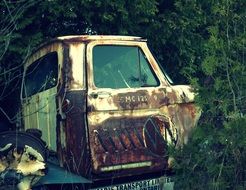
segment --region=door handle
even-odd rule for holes
[[[93,92],[89,94],[89,96],[95,99],[98,97],[98,93]]]
[[[111,93],[109,92],[103,91],[101,91],[97,92],[93,92],[88,95],[95,99],[98,98],[106,98],[111,96]]]

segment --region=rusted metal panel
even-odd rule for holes
[[[181,104],[183,105],[174,104],[172,105],[166,105],[161,107],[159,112],[145,110],[141,111],[132,110],[135,114],[126,111],[117,113],[95,115],[91,117],[92,121],[95,125],[90,125],[89,127],[90,141],[94,171],[100,173],[106,166],[122,165],[129,163],[138,163],[147,161],[151,161],[151,167],[147,166],[151,171],[167,168],[167,155],[165,154],[167,149],[167,144],[180,145],[187,142],[191,129],[195,126],[199,113],[198,109],[192,104]],[[133,172],[143,172],[140,167]],[[149,170],[145,170],[147,173]]]
[[[88,117],[90,146],[92,157],[92,168],[95,173],[115,172],[114,176],[130,175],[128,173],[146,173],[168,169],[168,156],[166,153],[168,144],[174,144],[181,145],[187,141],[190,130],[194,127],[199,116],[200,111],[194,106],[194,94],[189,86],[173,86],[169,84],[147,47],[145,42],[140,42],[109,40],[103,41],[94,41],[89,43],[87,47],[88,79]],[[97,88],[94,83],[93,73],[92,50],[95,45],[111,45],[138,46],[145,54],[161,85],[155,87],[121,88],[122,89],[101,88]]]
[[[81,43],[73,43],[69,45],[69,59],[70,63],[69,68],[71,69],[70,78],[70,86],[69,90],[80,90],[85,88],[85,77],[84,72],[85,74],[84,67],[84,54],[85,44]]]
[[[88,142],[88,137],[86,112],[86,91],[75,91],[67,92],[65,98],[69,101],[69,105],[65,108],[63,108],[64,113],[66,113],[65,128],[66,147],[63,153],[66,155],[64,164],[69,170],[81,175],[89,177],[91,173],[91,166]]]
[[[90,126],[89,132],[91,141],[92,156],[94,167],[95,172],[101,172],[109,166],[126,165],[130,163],[135,163],[137,169],[140,164],[146,162],[151,164],[147,165],[152,171],[156,170],[160,168],[164,168],[167,164],[165,158],[167,155],[165,144],[166,142],[162,137],[161,130],[163,130],[156,120],[162,116],[143,117],[112,117],[97,126]],[[134,169],[134,165],[132,165],[132,168],[126,168],[129,169]],[[128,171],[124,171],[127,173]]]
[[[122,41],[146,41],[146,40],[140,37],[132,36],[121,36],[103,35],[80,35],[76,36],[75,35],[71,36],[65,36],[56,38],[56,40],[61,40],[67,42],[72,42],[70,43],[76,42],[80,42],[97,41],[104,41],[108,40],[115,41],[117,40]]]
[[[64,56],[62,67],[61,80],[61,84],[59,92],[57,98],[58,110],[59,114],[57,128],[57,133],[58,139],[57,143],[59,156],[62,165],[66,167],[68,170],[81,175],[89,177],[91,172],[89,151],[88,144],[88,134],[86,122],[86,98],[84,66],[84,52],[85,44],[81,43],[65,43],[63,46],[63,58]]]
[[[190,133],[193,127],[195,127],[197,122],[199,118],[201,113],[199,108],[197,107],[192,103],[189,103],[185,104],[171,105],[167,107],[163,107],[162,110],[170,115],[170,117],[177,127],[178,129],[178,138],[179,136],[178,142],[178,146],[183,146],[181,145],[186,144],[190,135]]]

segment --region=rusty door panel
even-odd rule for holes
[[[65,100],[70,103],[64,107],[63,106],[63,111],[66,115],[66,119],[63,121],[65,125],[63,130],[60,130],[60,132],[65,133],[60,135],[65,137],[66,147],[62,147],[63,156],[65,155],[64,165],[71,171],[84,176],[90,177],[91,173],[91,165],[89,153],[88,138],[88,133],[86,123],[87,123],[86,112],[86,90],[81,90],[79,91],[71,91],[66,93]]]
[[[58,110],[57,125],[57,144],[58,154],[62,165],[66,167],[70,171],[90,178],[91,173],[91,169],[89,150],[88,138],[86,110],[86,97],[84,67],[85,69],[84,60],[84,52],[85,44],[76,42],[71,43],[67,41],[63,45],[63,57],[64,57],[61,69],[61,85],[57,97]]]
[[[129,170],[135,173],[145,173],[168,169],[167,162],[168,158],[167,151],[168,144],[179,145],[186,141],[189,132],[196,122],[199,111],[193,104],[194,100],[194,94],[189,86],[182,85],[178,86],[171,86],[161,73],[160,69],[148,50],[147,46],[143,43],[108,41],[104,44],[121,44],[140,47],[145,54],[161,85],[154,87],[122,88],[121,89],[103,88],[97,88],[93,82],[92,50],[93,46],[103,42],[95,42],[89,43],[87,50],[88,72],[88,115],[89,137],[90,148],[92,157],[92,171],[99,174],[110,172],[117,172],[112,175],[129,175]]]
[[[160,115],[149,115],[136,117],[126,116],[125,117],[119,116],[111,116],[111,117],[103,122],[97,126],[90,126],[89,132],[91,141],[90,143],[93,144],[92,151],[92,156],[95,172],[103,171],[105,167],[109,166],[118,165],[122,165],[130,163],[136,163],[147,162],[152,163],[148,166],[153,169],[166,167],[167,148],[166,150],[168,138],[176,144],[176,129],[169,123],[168,119]]]

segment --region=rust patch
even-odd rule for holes
[[[181,107],[185,106],[186,110],[187,109],[191,116],[193,120],[195,120],[200,111],[197,109],[198,108],[193,105],[195,104],[188,104],[184,105],[181,105]]]
[[[171,144],[176,145],[178,137],[176,131],[177,129],[172,125],[168,119],[162,116],[158,115],[159,116],[153,116],[149,118],[146,122],[144,126],[144,132],[145,146],[155,155],[166,157],[167,155],[167,148],[168,144]]]
[[[89,134],[90,134],[90,141],[91,147],[94,172],[100,173],[100,168],[108,166],[125,164],[130,163],[149,161],[153,164],[150,166],[156,169],[163,169],[166,167],[167,159],[167,154],[168,135],[174,138],[175,134],[172,134],[170,123],[162,116],[147,116],[145,117],[134,117],[136,118],[128,117],[116,117],[105,121],[97,126],[91,126]],[[139,172],[139,167],[134,170]]]
[[[66,117],[65,121],[65,129],[66,143],[65,152],[62,153],[66,155],[65,158],[64,165],[71,171],[84,176],[91,177],[91,168],[88,149],[87,127],[86,122],[86,111],[85,113],[86,107],[86,100],[85,91],[75,91],[73,92],[67,92],[66,98],[70,103],[69,107],[65,113]]]

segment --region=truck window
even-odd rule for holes
[[[46,90],[56,86],[58,78],[58,57],[56,52],[52,52],[40,58],[34,62],[27,68],[24,79],[23,97],[27,97]]]
[[[145,87],[149,86],[154,87],[159,85],[159,82],[150,65],[144,54],[140,48],[133,46],[111,45],[98,45],[93,48],[93,66],[94,82],[96,87],[101,88],[114,88],[112,89],[121,88],[132,88]]]

